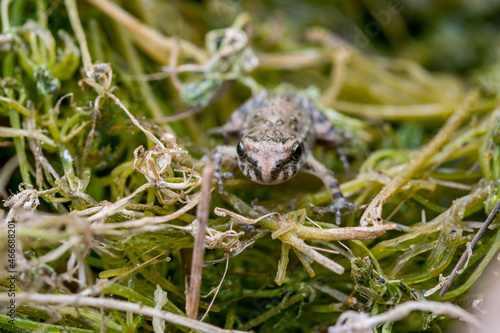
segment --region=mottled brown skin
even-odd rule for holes
[[[336,148],[341,142],[341,136],[331,123],[312,103],[306,96],[289,92],[273,94],[263,91],[236,110],[222,128],[221,132],[226,139],[240,139],[236,149],[226,146],[218,147],[216,151],[216,176],[221,186],[222,181],[220,166],[224,158],[237,159],[240,169],[245,176],[256,183],[270,185],[282,183],[293,177],[300,171],[311,173],[321,178],[333,196],[335,203],[329,210],[333,210],[338,213],[341,209],[353,206],[346,201],[340,192],[338,183],[333,172],[316,160],[312,154],[312,146],[318,141]]]

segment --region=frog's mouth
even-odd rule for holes
[[[274,185],[282,183],[287,181],[292,178],[298,173],[298,169],[296,165],[292,164],[283,166],[274,166],[270,167],[257,165],[259,163],[252,163],[252,161],[246,161],[250,163],[239,163],[239,167],[242,172],[246,177],[254,182],[261,184],[268,185]]]

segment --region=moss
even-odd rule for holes
[[[136,1],[11,1],[2,0],[0,46],[0,193],[6,201],[0,224],[0,239],[7,241],[11,224],[15,228],[17,252],[10,263],[8,242],[0,241],[0,263],[17,271],[16,292],[23,295],[69,295],[121,300],[185,317],[187,281],[198,222],[194,210],[202,199],[199,186],[206,180],[202,175],[213,148],[223,142],[216,130],[239,104],[260,89],[304,91],[346,137],[343,148],[349,158],[350,172],[345,172],[337,154],[323,147],[314,148],[314,154],[339,176],[342,192],[361,209],[345,216],[337,227],[333,213],[319,214],[312,208],[332,201],[321,183],[304,174],[282,185],[269,187],[253,184],[238,172],[224,182],[224,192],[219,194],[213,181],[201,289],[200,314],[210,308],[204,320],[212,326],[196,326],[187,320],[182,324],[131,310],[122,304],[101,306],[38,301],[20,309],[26,298],[19,298],[15,325],[9,324],[9,316],[0,315],[0,330],[8,332],[48,331],[93,332],[106,325],[108,331],[149,332],[162,328],[168,331],[234,329],[264,332],[295,331],[324,331],[349,309],[376,315],[408,301],[447,300],[460,305],[479,296],[471,288],[500,247],[496,220],[475,247],[462,274],[457,276],[443,299],[437,293],[475,233],[499,200],[500,156],[498,97],[498,61],[495,57],[497,30],[489,13],[456,4],[452,16],[442,5],[413,7],[406,2],[393,11],[369,3],[333,4],[328,1],[301,1],[281,7],[273,1],[146,2]],[[401,324],[381,323],[382,331],[428,330],[445,331],[457,322],[422,310],[402,319]],[[8,305],[9,282],[3,270],[0,274],[0,301]],[[439,41],[460,49],[449,60]],[[157,287],[167,292],[168,302],[164,303]],[[458,33],[465,43],[452,43]],[[471,41],[474,51],[462,49]],[[381,20],[387,12],[392,20]]]

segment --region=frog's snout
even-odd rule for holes
[[[252,161],[248,161],[251,163],[240,163],[240,169],[245,176],[256,183],[268,185],[273,185],[282,183],[290,179],[296,175],[298,171],[297,166],[293,165],[285,165],[270,160],[266,160],[259,163]]]

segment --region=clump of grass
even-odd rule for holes
[[[2,1],[0,46],[0,159],[0,191],[7,209],[0,217],[0,265],[0,304],[10,304],[10,271],[15,271],[16,323],[6,314],[0,314],[1,331],[93,332],[232,331],[365,331],[379,326],[384,331],[402,331],[393,321],[403,320],[407,330],[446,329],[454,324],[441,315],[461,319],[476,328],[482,325],[475,316],[456,305],[478,297],[470,290],[500,247],[499,233],[495,221],[468,256],[467,263],[443,298],[437,295],[457,261],[499,199],[500,157],[498,98],[496,92],[477,82],[467,85],[459,76],[430,73],[414,61],[374,56],[351,45],[328,29],[308,26],[301,39],[287,33],[293,23],[275,18],[283,38],[275,40],[272,25],[251,20],[254,14],[221,1],[202,14],[200,5],[153,2],[155,12],[144,2],[122,2],[123,8],[106,0],[50,2]],[[351,162],[351,175],[342,172],[342,164],[334,153],[318,147],[313,152],[340,175],[342,193],[364,210],[342,217],[342,226],[335,225],[335,216],[315,214],[311,207],[330,202],[328,191],[303,176],[277,187],[263,188],[238,175],[224,183],[224,191],[218,193],[210,151],[222,141],[206,133],[221,124],[240,103],[261,89],[288,89],[305,92],[338,128],[349,134],[344,146]],[[9,246],[9,230],[15,230],[15,246]],[[157,21],[161,15],[172,20]]]

